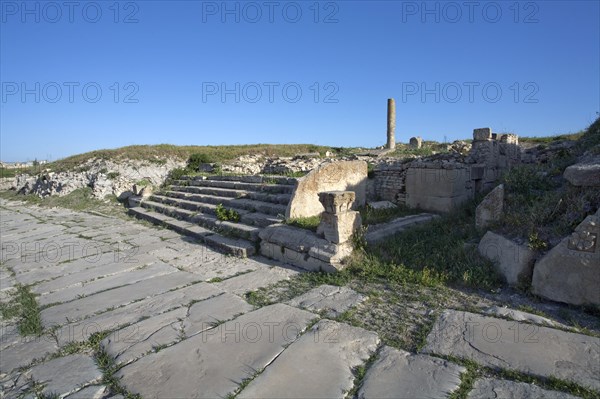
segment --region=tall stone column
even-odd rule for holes
[[[387,146],[385,146],[389,149],[395,149],[395,127],[396,123],[395,118],[396,120],[395,102],[393,98],[389,98],[387,105]]]

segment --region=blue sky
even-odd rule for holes
[[[397,99],[397,141],[407,142],[412,135],[438,141],[471,137],[472,128],[490,127],[495,131],[537,136],[578,131],[594,120],[600,110],[600,11],[599,1],[498,1],[494,2],[328,1],[217,2],[207,1],[125,1],[29,2],[1,0],[0,46],[1,114],[0,160],[7,161],[54,159],[91,150],[129,145],[166,143],[207,145],[259,143],[311,143],[324,145],[374,147],[385,143],[387,97]]]

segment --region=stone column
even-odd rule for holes
[[[355,199],[355,193],[351,191],[330,191],[319,193],[319,199],[325,209],[321,216],[321,221],[317,231],[318,234],[323,234],[324,238],[331,243],[339,245],[348,242],[353,234],[362,224],[360,213],[351,209],[353,203]]]
[[[394,99],[390,98],[387,105],[387,146],[385,146],[389,149],[395,149],[395,132],[396,118],[395,103]]]

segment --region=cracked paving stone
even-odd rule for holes
[[[308,332],[290,346],[240,393],[236,398],[344,398],[354,385],[353,368],[361,365],[376,351],[380,341],[377,334],[360,328],[329,320],[321,320]]]
[[[491,398],[502,399],[578,399],[578,397],[562,392],[546,390],[531,384],[517,382],[504,380],[490,379],[481,379],[476,381],[472,389],[468,395],[468,399],[487,399]]]
[[[176,272],[176,269],[164,263],[160,262],[140,268],[94,280],[86,283],[84,282],[76,286],[39,296],[38,301],[40,307],[54,303],[60,303],[70,301],[120,286],[131,285],[138,282],[161,276],[164,276]]]
[[[546,327],[490,317],[462,311],[446,310],[437,320],[427,338],[427,344],[423,350],[424,353],[455,356],[472,360],[482,365],[494,368],[508,369],[543,377],[553,376],[564,380],[568,380],[589,388],[600,390],[600,338],[558,330]]]
[[[200,301],[224,293],[209,283],[199,283],[193,285],[164,293],[109,311],[89,317],[81,321],[65,325],[56,332],[59,343],[62,347],[70,342],[78,342],[85,341],[95,332],[117,329],[122,326],[137,322],[141,319],[156,316],[168,311],[184,306],[188,306],[193,301]]]
[[[378,358],[369,369],[366,374],[362,385],[358,393],[358,398],[362,399],[435,398],[447,397],[459,387],[461,382],[461,374],[465,372],[466,368],[445,360],[425,355],[414,354],[386,346],[381,351]]]
[[[113,357],[118,364],[126,364],[136,360],[150,352],[155,348],[172,345],[185,338],[190,337],[213,327],[218,322],[230,319],[250,311],[254,308],[237,296],[228,293],[224,294],[195,303],[191,307],[177,309],[139,322],[110,334],[102,343],[107,353]]]
[[[238,295],[242,295],[246,293],[278,282],[283,280],[287,280],[291,277],[300,274],[298,270],[292,268],[276,267],[264,267],[255,271],[234,277],[215,284],[219,288]]]
[[[310,311],[320,312],[324,311],[328,317],[337,317],[346,311],[367,299],[367,297],[347,287],[340,287],[328,285],[321,285],[289,301],[288,304],[292,306],[304,308]]]
[[[33,380],[44,385],[42,392],[45,396],[55,395],[64,396],[76,392],[86,385],[98,382],[102,379],[102,372],[99,370],[94,361],[90,356],[81,354],[76,354],[54,359],[44,363],[34,366],[30,371],[30,375]]]
[[[107,386],[97,385],[93,385],[85,388],[81,390],[67,396],[66,399],[100,399],[105,398],[107,393],[109,392],[109,388]]]
[[[71,321],[76,321],[84,318],[97,312],[101,312],[114,307],[122,306],[135,301],[149,297],[196,282],[198,278],[190,273],[177,271],[166,275],[145,280],[129,285],[94,294],[74,301],[50,307],[42,310],[41,315],[44,326],[53,325],[59,325]]]
[[[234,392],[242,382],[267,366],[284,350],[285,346],[294,341],[318,315],[282,304],[276,304],[261,308],[215,327],[160,351],[146,356],[118,371],[115,376],[121,379],[121,384],[130,392],[140,394],[143,398],[182,397],[210,398],[225,397]]]

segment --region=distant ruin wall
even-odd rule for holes
[[[510,134],[496,135],[488,128],[474,130],[472,147],[468,155],[452,154],[441,154],[406,162],[399,162],[392,164],[380,165],[374,170],[375,192],[376,198],[430,211],[447,212],[471,198],[477,193],[493,188],[504,171],[519,163],[522,158],[517,135]]]

